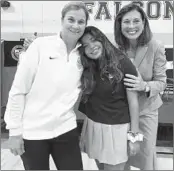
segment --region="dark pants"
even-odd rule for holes
[[[24,140],[25,153],[21,156],[21,160],[22,159],[24,164],[24,168],[27,170],[48,170],[50,169],[49,164],[49,157],[51,153],[54,162],[58,170],[83,170],[82,159],[80,150],[79,145],[79,134],[77,129],[74,129],[64,134],[52,139],[44,140]]]
[[[26,156],[24,154],[26,153],[23,154],[20,156],[23,163],[24,169],[26,170],[30,170],[28,164]]]

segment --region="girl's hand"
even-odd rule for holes
[[[25,49],[26,51],[30,45],[37,37],[37,32],[35,32],[33,36],[29,38],[25,38],[23,46]]]
[[[128,154],[131,156],[135,156],[140,150],[140,143],[142,142],[136,141],[138,142],[132,143],[130,140],[128,143]]]
[[[27,50],[30,45],[33,41],[35,39],[30,38],[26,38],[24,41],[23,47],[24,45],[25,50]]]

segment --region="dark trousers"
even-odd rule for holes
[[[79,144],[79,134],[77,128],[76,128],[64,134],[52,139],[44,140],[24,140],[25,153],[20,157],[23,161],[25,170],[48,170],[50,169],[49,164],[49,157],[51,153],[51,155],[56,166],[58,170],[83,170],[83,167],[81,154]]]
[[[25,153],[20,156],[23,163],[24,169],[26,170],[30,170],[28,164],[27,159],[25,155]]]

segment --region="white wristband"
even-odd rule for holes
[[[138,141],[143,141],[143,137],[144,137],[141,133],[137,133],[133,135],[131,132],[128,132],[127,135],[127,139],[129,140],[133,143],[134,143]]]

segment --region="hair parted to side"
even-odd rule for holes
[[[67,12],[71,11],[72,10],[78,10],[82,9],[85,13],[86,17],[86,23],[87,23],[89,18],[89,14],[87,9],[85,5],[82,1],[74,1],[67,3],[62,10],[61,14],[62,16],[62,18],[63,20]]]
[[[142,19],[144,23],[144,29],[142,33],[137,40],[138,42],[138,46],[143,46],[147,44],[152,38],[152,34],[149,23],[147,16],[142,8],[138,5],[134,3],[129,3],[131,4],[126,5],[120,9],[120,10],[117,15],[115,19],[114,26],[114,33],[115,41],[120,48],[124,50],[128,48],[129,46],[129,42],[127,38],[122,34],[121,28],[121,24],[123,16],[129,12],[134,10],[138,11],[141,15]]]
[[[87,26],[85,30],[84,35],[89,34],[94,37],[95,41],[98,41],[102,43],[103,49],[102,55],[99,59],[95,60],[88,58],[85,53],[84,47],[82,45],[79,49],[82,65],[84,69],[84,70],[81,77],[81,88],[83,93],[82,94],[82,102],[86,102],[93,91],[95,87],[96,83],[95,77],[96,73],[100,74],[101,79],[109,79],[113,87],[113,93],[117,91],[118,85],[118,83],[122,80],[123,76],[121,69],[120,63],[120,59],[124,58],[125,56],[120,50],[116,48],[102,32],[97,28],[93,26]],[[81,43],[82,38],[81,37],[80,41]]]

